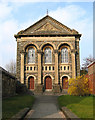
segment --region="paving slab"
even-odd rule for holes
[[[25,117],[30,118],[65,118],[65,116],[62,111],[61,112],[58,106],[57,99],[58,96],[41,95],[39,96],[35,96],[36,98],[36,100],[32,108],[32,112],[31,110],[29,114],[28,115],[28,116]]]

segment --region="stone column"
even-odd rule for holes
[[[55,52],[55,84],[58,84],[58,50],[53,51]]]
[[[21,80],[20,80],[23,85],[24,83],[24,52],[21,52]]]
[[[76,63],[75,59],[75,55],[76,51],[74,49],[70,52],[72,52],[72,78],[76,78],[76,64],[75,61]]]
[[[41,84],[41,66],[42,68],[41,63],[41,57],[42,51],[40,50],[37,51],[38,55],[38,84]]]

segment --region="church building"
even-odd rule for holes
[[[24,30],[22,30],[15,35],[15,36],[17,43],[17,77],[19,81],[23,84],[25,84],[28,88],[29,89],[35,92],[39,92],[52,91],[53,93],[57,93],[67,91],[68,87],[69,79],[80,75],[80,62],[79,47],[79,43],[81,35],[77,31],[66,26],[56,20],[48,15],[47,15],[41,19],[34,24]]]

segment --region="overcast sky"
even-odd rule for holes
[[[80,55],[81,65],[82,63],[84,58],[90,56],[88,55],[93,55],[93,2],[91,2],[93,0],[89,0],[90,2],[59,2],[56,0],[58,2],[25,2],[25,0],[20,0],[23,2],[18,2],[15,0],[13,0],[17,2],[10,2],[9,0],[1,0],[0,5],[0,66],[5,67],[6,64],[10,62],[11,58],[12,59],[16,60],[16,41],[14,37],[14,33],[15,34],[19,31],[28,27],[46,15],[47,8],[50,16],[64,24],[72,29],[76,29],[78,32],[82,34],[82,36],[80,42]],[[73,0],[69,0],[67,1],[71,1]],[[28,1],[30,0],[26,0]]]

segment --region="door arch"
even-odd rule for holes
[[[64,89],[68,89],[68,77],[67,76],[63,76],[62,79],[62,88]]]
[[[28,78],[28,87],[30,90],[34,90],[34,76],[33,78],[32,76]]]
[[[52,78],[50,76],[46,76],[45,79],[45,89],[47,90],[51,90],[52,88]]]

